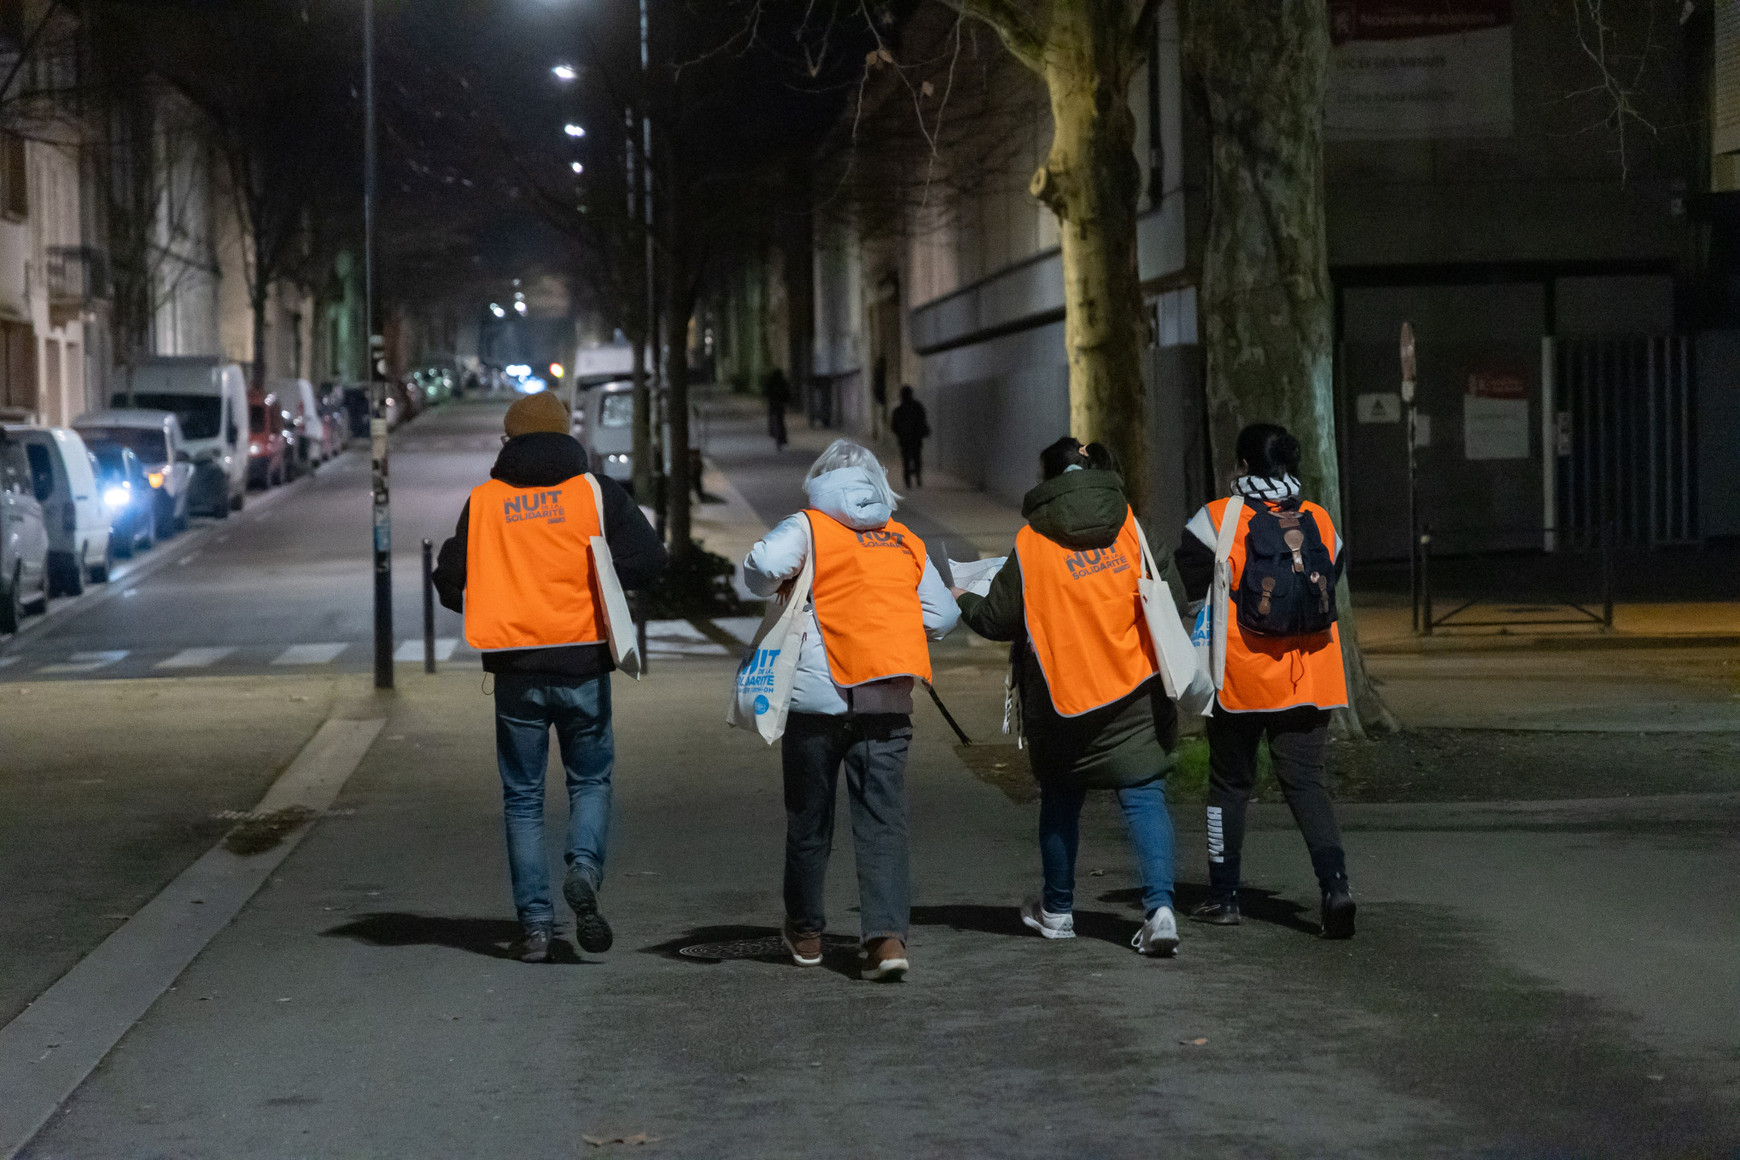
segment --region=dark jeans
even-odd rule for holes
[[[497,754],[503,789],[506,837],[515,908],[522,923],[550,923],[554,919],[543,826],[546,772],[550,729],[554,727],[566,775],[569,815],[564,855],[566,864],[579,866],[595,889],[601,884],[611,812],[614,751],[609,677],[571,678],[545,674],[498,673],[495,678]]]
[[[776,449],[781,449],[786,445],[788,438],[786,419],[786,409],[783,404],[775,405],[770,404],[768,408],[768,434],[776,442]]]
[[[1164,780],[1157,778],[1141,785],[1115,790],[1127,824],[1143,884],[1144,916],[1173,905],[1174,869],[1174,832],[1167,806]],[[1079,842],[1079,821],[1087,791],[1080,787],[1042,786],[1039,829],[1043,876],[1042,906],[1053,914],[1073,913],[1076,860]]]
[[[922,443],[909,443],[901,442],[900,447],[904,482],[905,486],[922,485]]]
[[[782,743],[785,804],[788,822],[784,879],[786,915],[798,929],[817,933],[825,930],[824,883],[832,844],[838,772],[845,767],[859,888],[862,939],[891,936],[906,940],[910,921],[910,879],[907,800],[903,777],[912,733],[910,717],[902,714],[828,715],[791,712]]]
[[[1330,713],[1310,706],[1274,712],[1230,713],[1218,708],[1205,724],[1210,750],[1210,775],[1207,802],[1209,876],[1211,891],[1222,896],[1238,888],[1247,801],[1256,784],[1258,745],[1266,736],[1274,773],[1306,843],[1320,886],[1345,875],[1345,857],[1335,813],[1324,782],[1324,758]]]

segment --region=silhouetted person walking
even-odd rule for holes
[[[912,386],[901,386],[901,402],[895,407],[890,420],[890,427],[900,448],[904,482],[907,487],[922,486],[922,442],[931,435],[925,407],[915,399]]]
[[[782,370],[776,366],[763,377],[763,388],[768,416],[768,434],[775,442],[777,450],[782,450],[788,440],[785,413],[791,399],[791,388],[788,380]]]

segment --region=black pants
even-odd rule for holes
[[[794,712],[789,715],[782,745],[785,804],[788,822],[784,882],[786,914],[800,930],[819,932],[825,930],[824,882],[832,845],[837,781],[842,764],[845,769],[858,876],[862,938],[907,937],[910,918],[910,879],[907,802],[904,775],[912,732],[909,716],[902,714],[828,715]]]
[[[776,442],[776,449],[783,449],[788,440],[785,408],[784,404],[774,405],[770,404],[768,408],[768,434]]]
[[[1258,744],[1267,737],[1274,773],[1306,843],[1320,886],[1345,875],[1345,857],[1335,813],[1324,782],[1324,758],[1331,712],[1310,706],[1274,712],[1230,713],[1218,708],[1205,724],[1210,750],[1210,774],[1207,804],[1210,891],[1222,896],[1238,889],[1247,802],[1258,777]]]
[[[904,486],[922,486],[922,442],[911,443],[901,442],[900,449],[904,482]]]

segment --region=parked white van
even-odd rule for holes
[[[290,474],[295,475],[319,466],[325,458],[326,437],[321,411],[313,385],[307,379],[280,379],[268,381],[267,390],[276,395],[289,415],[285,433],[291,444],[287,453]]]
[[[194,512],[222,518],[243,506],[248,477],[248,392],[245,378],[239,365],[211,358],[167,357],[146,360],[120,370],[120,384],[111,400],[114,408],[167,410],[176,414],[195,471],[189,505]]]
[[[154,496],[156,536],[165,540],[187,526],[194,469],[176,414],[168,411],[136,409],[115,409],[88,413],[75,421],[74,427],[88,443],[112,442],[132,450],[140,459]]]
[[[79,595],[88,583],[107,581],[111,567],[110,520],[97,483],[94,461],[79,434],[69,428],[6,427],[8,437],[24,445],[34,493],[40,504],[49,539],[49,585],[54,594]]]
[[[612,381],[580,388],[571,416],[571,432],[586,450],[589,471],[613,478],[626,487],[631,486],[633,473],[633,389],[631,381]]]

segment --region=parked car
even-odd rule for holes
[[[154,500],[154,538],[166,539],[187,527],[195,468],[186,447],[180,424],[173,411],[113,409],[85,414],[73,424],[88,444],[111,443],[127,447],[139,457]]]
[[[630,380],[603,383],[581,391],[571,417],[571,431],[586,450],[589,470],[608,476],[630,488],[633,474],[633,385]]]
[[[326,457],[326,444],[323,418],[313,385],[307,379],[282,379],[267,384],[274,394],[278,395],[290,417],[285,428],[285,438],[288,451],[288,466],[291,474],[296,475],[317,468]]]
[[[272,393],[248,392],[249,433],[248,454],[248,481],[250,485],[268,488],[284,483],[287,475],[287,448],[284,416],[286,412],[278,396]]]
[[[129,557],[136,551],[149,550],[155,546],[156,515],[152,491],[138,456],[129,448],[111,442],[97,442],[88,445],[97,465],[98,484],[104,507],[109,516],[113,555],[119,558]]]
[[[114,408],[171,410],[177,417],[195,470],[189,504],[193,512],[222,518],[243,506],[248,475],[248,460],[244,438],[248,399],[246,382],[239,365],[210,358],[158,358],[137,363],[123,374],[123,384],[111,400]]]
[[[17,633],[27,604],[35,604],[45,612],[50,595],[49,538],[41,503],[37,498],[26,449],[23,443],[0,429],[0,633]]]
[[[51,594],[79,595],[88,583],[107,581],[112,561],[109,522],[97,483],[94,460],[79,434],[68,428],[18,426],[7,428],[10,435],[24,445],[35,496],[41,504],[49,538],[49,578]]]

